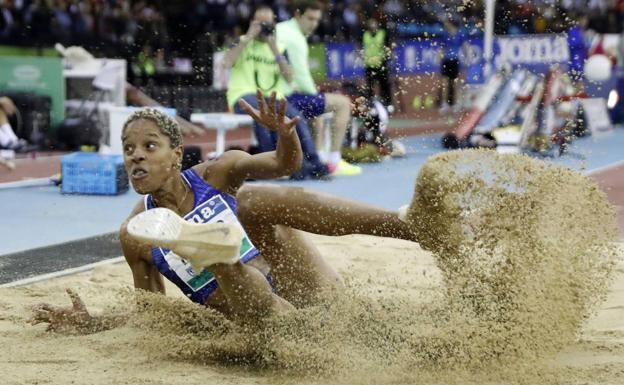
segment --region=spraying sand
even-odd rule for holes
[[[63,289],[70,286],[80,293],[91,310],[112,315],[135,307],[128,290],[132,281],[129,269],[123,265],[102,267],[88,274],[58,279],[23,288],[0,290],[0,370],[4,374],[3,383],[157,384],[252,383],[440,383],[458,384],[515,383],[617,384],[624,371],[624,254],[614,241],[614,212],[602,193],[588,179],[570,171],[520,156],[503,156],[481,151],[446,152],[430,159],[420,172],[408,218],[421,236],[421,246],[405,241],[356,235],[337,238],[310,235],[323,254],[348,281],[348,289],[320,305],[268,319],[261,329],[234,324],[215,312],[190,303],[175,287],[167,286],[168,296],[139,295],[138,307],[143,311],[131,314],[123,327],[89,335],[62,335],[43,332],[45,327],[24,325],[32,303],[69,304]]]

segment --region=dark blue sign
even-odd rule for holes
[[[576,39],[571,39],[565,34],[551,34],[549,35],[525,35],[496,37],[493,46],[493,54],[492,71],[502,68],[524,68],[533,72],[546,73],[552,65],[557,64],[564,70],[570,69],[581,70],[584,57],[584,47],[574,43]],[[440,73],[440,54],[442,39],[413,39],[400,42],[393,50],[391,72],[400,75],[412,75]],[[327,78],[332,79],[349,79],[365,75],[361,54],[354,43],[327,43],[326,48],[326,58]],[[467,83],[483,83],[483,38],[466,39],[462,45],[459,54],[461,67],[467,73]]]
[[[364,76],[364,72],[363,63],[360,52],[357,51],[354,44],[350,43],[327,43],[325,47],[327,79],[348,79],[356,77]]]
[[[394,62],[392,68],[394,72],[400,75],[411,75],[429,73],[438,73],[440,68],[440,40],[435,40],[419,41],[417,40],[405,41],[398,44],[393,51]]]

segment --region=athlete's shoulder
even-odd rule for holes
[[[247,152],[240,150],[228,150],[221,154],[218,158],[211,160],[203,162],[192,167],[192,170],[201,177],[205,178],[206,174],[211,171],[209,170],[217,169],[222,172],[226,171],[234,166],[237,161],[245,157],[251,156]]]
[[[216,159],[202,163],[193,167],[193,170],[207,183],[223,191],[230,193],[238,188],[238,184],[232,182],[237,178],[233,177],[236,172],[237,163],[242,159],[250,157],[252,156],[245,151],[237,150],[227,150]]]

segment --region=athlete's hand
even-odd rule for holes
[[[72,303],[72,307],[59,307],[44,303],[33,306],[33,316],[27,321],[33,325],[41,323],[48,323],[46,331],[63,332],[85,330],[93,319],[87,310],[85,305],[77,293],[69,289],[65,289],[70,298]]]
[[[272,92],[267,106],[264,96],[259,89],[256,93],[259,111],[258,111],[241,98],[239,102],[240,107],[258,123],[267,128],[281,135],[290,135],[294,131],[295,127],[299,120],[299,116],[292,119],[285,116],[287,101],[284,99],[280,100],[278,109],[276,101],[276,93]]]

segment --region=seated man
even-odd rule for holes
[[[295,1],[294,18],[277,24],[276,31],[279,44],[285,48],[293,69],[294,77],[292,83],[281,82],[280,90],[286,95],[289,102],[302,112],[305,119],[313,119],[326,112],[333,112],[331,147],[329,155],[319,151],[320,158],[327,162],[333,175],[358,175],[362,171],[360,167],[348,163],[342,159],[341,150],[348,124],[351,118],[351,106],[350,99],[343,95],[332,93],[319,93],[310,72],[309,61],[309,47],[306,39],[317,28],[322,15],[320,2],[312,0]]]
[[[0,99],[0,149],[17,149],[22,146],[26,142],[17,137],[9,123],[9,116],[13,115],[18,110],[10,98],[2,96]]]
[[[274,14],[271,8],[267,6],[262,6],[257,9],[250,24],[248,32],[244,35],[227,51],[223,60],[223,65],[231,70],[227,94],[228,105],[237,113],[244,113],[237,102],[242,99],[257,109],[256,91],[260,89],[265,95],[277,90],[278,84],[282,78],[289,82],[292,78],[292,70],[287,59],[277,47],[274,34]],[[304,155],[304,161],[301,169],[290,177],[297,179],[302,179],[307,177],[320,178],[327,176],[329,172],[327,167],[319,158],[307,124],[304,119],[300,119],[296,127]],[[273,151],[276,147],[277,139],[275,134],[259,124],[254,122],[254,131],[261,152]],[[286,116],[291,117],[302,115],[299,111],[289,105],[286,111]]]

